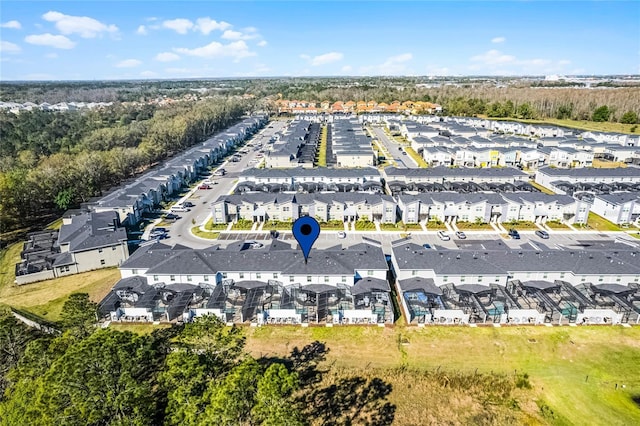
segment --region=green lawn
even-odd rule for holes
[[[240,219],[235,223],[234,223],[231,229],[234,230],[250,230],[253,226],[253,222],[249,220],[244,219]]]
[[[421,156],[414,150],[410,147],[405,147],[404,149],[411,158],[417,163],[420,168],[426,168],[429,166],[428,165],[422,156]]]
[[[402,327],[388,328],[366,327],[263,327],[247,329],[247,347],[255,356],[283,355],[296,346],[300,347],[316,339],[326,342],[330,350],[327,362],[336,368],[373,371],[392,383],[395,390],[389,398],[397,405],[396,424],[405,425],[415,424],[416,414],[433,410],[442,411],[442,407],[434,405],[446,390],[428,387],[418,379],[421,370],[471,374],[475,372],[505,374],[528,373],[533,389],[519,396],[517,409],[513,414],[536,420],[531,424],[561,424],[563,419],[569,420],[570,424],[611,425],[639,424],[640,410],[632,398],[640,396],[640,328],[604,327],[504,327],[497,329],[490,327],[428,327],[423,329]],[[445,411],[440,418],[426,423],[435,424],[449,423],[450,415],[459,415]],[[463,403],[457,399],[451,398],[442,402],[455,406]],[[539,406],[547,406],[544,417]],[[522,419],[512,424],[529,423]],[[400,372],[388,371],[402,367]],[[552,410],[555,420],[549,414]]]
[[[544,224],[548,227],[552,229],[564,230],[568,230],[570,229],[567,225],[557,221],[548,221]]]
[[[543,193],[551,195],[552,195],[556,194],[551,190],[533,181],[528,182],[534,187],[541,191]]]
[[[317,161],[315,165],[321,167],[326,167],[327,153],[327,126],[323,124],[321,131],[320,139],[320,143],[318,149],[318,154]]]
[[[502,223],[502,226],[506,229],[514,228],[517,230],[537,230],[539,229],[537,225],[535,223],[526,221],[514,221],[510,222],[506,222]]]
[[[217,239],[220,233],[221,232],[211,231],[202,231],[199,226],[195,226],[191,228],[191,233],[195,236],[200,238],[209,239]]]
[[[582,229],[602,231],[622,231],[622,229],[615,224],[592,212],[589,212],[588,219],[586,227],[581,227],[576,229]]]
[[[365,220],[357,220],[355,224],[355,229],[359,231],[374,230],[376,229],[375,223]]]
[[[339,220],[332,220],[334,221],[323,222],[319,222],[322,230],[344,230],[344,222],[343,222]]]
[[[209,231],[218,230],[226,230],[228,226],[228,224],[214,224],[212,218],[210,218],[206,223],[204,226],[205,229]]]
[[[456,226],[461,230],[488,230],[492,231],[494,230],[491,226],[490,224],[486,223],[464,222],[456,222]]]

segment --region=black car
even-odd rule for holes
[[[510,229],[508,233],[509,236],[514,239],[520,239],[520,235],[518,231],[514,229]]]

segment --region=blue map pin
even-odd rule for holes
[[[299,244],[302,250],[306,264],[307,262],[310,251],[314,243],[317,239],[320,233],[320,225],[315,219],[309,216],[301,216],[293,223],[292,232]]]

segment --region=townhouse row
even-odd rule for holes
[[[333,221],[353,222],[360,220],[367,220],[382,223],[426,223],[430,221],[451,222],[471,222],[498,223],[516,221],[529,221],[539,223],[550,221],[558,221],[571,224],[586,223],[590,207],[589,203],[564,195],[551,195],[540,193],[521,192],[507,193],[484,193],[462,194],[455,192],[440,192],[412,194],[399,194],[394,198],[389,195],[351,192],[341,193],[316,193],[312,194],[298,193],[250,193],[220,196],[212,205],[213,222],[217,224],[232,223],[242,219],[255,222],[278,221],[292,222],[301,216],[312,216],[322,222]]]
[[[267,123],[268,119],[266,115],[250,117],[205,141],[180,154],[153,170],[139,177],[132,183],[116,189],[104,196],[94,200],[90,200],[85,206],[95,212],[114,211],[118,212],[120,222],[124,225],[134,225],[140,221],[144,213],[151,212],[159,203],[175,194],[184,186],[195,180],[198,175],[223,158],[237,145],[248,138]]]
[[[388,268],[386,259],[379,244],[362,243],[345,250],[339,247],[312,251],[307,262],[301,252],[275,239],[269,247],[262,249],[251,249],[248,244],[239,243],[223,250],[216,247],[203,250],[171,247],[158,243],[140,248],[119,267],[122,278],[99,304],[99,309],[104,318],[114,321],[188,321],[202,315],[216,315],[226,323],[277,323],[300,324],[316,323],[339,324],[391,324],[394,320],[393,305],[387,275]]]
[[[403,315],[411,324],[455,324],[478,323],[511,324],[556,324],[579,323],[614,324],[640,321],[640,269],[637,248],[610,246],[600,250],[460,250],[428,249],[404,240],[392,243],[391,253],[386,257],[378,242],[367,240],[354,246],[312,250],[307,263],[300,251],[279,240],[274,240],[266,247],[254,250],[247,243],[238,243],[225,249],[217,247],[201,250],[167,246],[160,243],[142,247],[120,265],[121,278],[98,306],[103,319],[114,321],[189,321],[201,315],[215,315],[228,324],[391,324],[397,316],[392,302],[394,295],[387,279],[390,271]]]
[[[462,324],[469,323],[536,324],[547,323],[610,324],[640,321],[640,253],[636,248],[626,249],[614,244],[599,250],[458,250],[426,249],[419,245],[403,241],[392,248],[392,271],[397,283],[396,289],[400,297],[403,311],[410,322],[420,324]]]

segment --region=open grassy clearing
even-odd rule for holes
[[[365,370],[380,376],[394,385],[391,401],[397,405],[396,425],[426,424],[467,424],[481,421],[461,417],[461,410],[478,410],[478,402],[466,393],[422,379],[422,371],[446,371],[450,377],[457,374],[492,373],[510,375],[528,373],[533,387],[531,391],[517,390],[515,397],[520,408],[498,413],[492,424],[562,424],[564,419],[573,424],[611,425],[640,423],[640,409],[632,398],[640,396],[640,328],[604,327],[510,327],[496,328],[436,327],[418,328],[336,327],[332,328],[264,327],[247,329],[247,348],[255,356],[284,355],[296,346],[300,347],[316,339],[325,342],[330,349],[327,361],[336,368],[357,372]],[[543,414],[539,406],[545,407]]]

